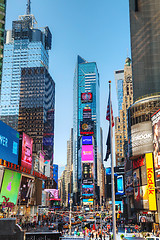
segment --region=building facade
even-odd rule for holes
[[[3,57],[4,41],[5,24],[6,8],[6,0],[0,0],[0,90],[1,88],[2,72]]]
[[[131,43],[131,47],[133,79],[134,101],[140,97],[151,94],[160,92],[160,84],[159,80],[160,74],[160,49],[159,45],[160,41],[158,35],[159,37],[159,30],[157,27],[160,23],[159,13],[160,11],[160,4],[159,0],[151,0],[147,1],[141,0],[129,0],[130,16],[130,23]]]
[[[12,30],[6,31],[6,41],[4,45],[4,49],[3,68],[1,89],[0,110],[0,119],[7,124],[16,129],[18,128],[19,102],[20,98],[20,94],[21,72],[22,68],[31,67],[44,67],[48,69],[49,60],[49,56],[48,52],[51,48],[51,44],[52,36],[48,27],[41,29],[36,28],[36,20],[32,14],[29,13],[19,17],[18,21],[13,21],[12,26]]]
[[[123,88],[124,74],[124,70],[118,70],[114,72],[116,87],[117,94],[118,104],[118,114],[120,117],[120,110],[122,110],[123,94]]]
[[[101,183],[101,166],[102,160],[101,151],[100,128],[100,118],[99,87],[100,89],[99,75],[96,63],[94,62],[88,62],[79,56],[78,55],[74,78],[74,91],[73,122],[73,189],[74,199],[75,203],[80,204],[80,197],[82,200],[82,190],[80,186],[82,186],[82,180],[84,176],[84,170],[89,168],[90,174],[93,170],[93,180],[95,191],[95,200],[92,199],[92,205],[94,200],[98,202],[100,194],[99,188]],[[91,150],[83,150],[86,148],[82,142],[82,136],[92,136],[93,138],[92,146],[87,148]],[[85,164],[90,164],[85,166],[83,157],[83,153],[88,153],[93,153],[91,161]]]
[[[116,166],[124,165],[125,151],[125,143],[126,145],[128,140],[127,125],[127,110],[133,103],[133,93],[132,80],[132,76],[131,59],[129,58],[127,58],[125,62],[124,70],[123,75],[124,76],[123,83],[123,91],[121,90],[122,96],[123,94],[123,100],[121,104],[121,99],[119,96],[121,96],[121,94],[118,95],[118,101],[120,100],[120,103],[122,107],[120,110],[119,115],[119,117],[116,117],[115,122],[115,146],[116,162]],[[122,81],[120,78],[120,83],[120,85]],[[118,93],[120,92],[119,90]]]

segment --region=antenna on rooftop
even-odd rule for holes
[[[31,13],[31,1],[30,0],[26,0],[29,2],[27,2],[27,6],[26,15],[30,15]]]

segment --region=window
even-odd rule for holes
[[[138,7],[139,3],[138,5],[138,0],[135,0],[135,12],[138,12]]]

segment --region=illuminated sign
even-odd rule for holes
[[[92,136],[82,136],[82,145],[92,145]]]
[[[20,204],[23,205],[27,205],[29,202],[34,193],[35,187],[34,189],[35,184],[34,186],[34,180],[33,178],[29,178],[24,176],[22,176],[21,185],[20,190],[21,188],[20,195]]]
[[[135,160],[133,160],[133,169],[140,168],[138,167],[144,166],[145,162],[145,160],[144,155]]]
[[[94,158],[93,151],[93,145],[82,145],[82,151],[81,155],[82,159],[82,162],[93,162]]]
[[[119,176],[117,176],[117,193],[115,194],[123,194],[124,193],[123,182],[123,176],[121,175]]]
[[[82,195],[85,196],[93,196],[93,185],[82,185]]]
[[[93,205],[93,199],[83,199],[83,205]]]
[[[33,139],[32,139],[27,135],[24,133],[23,132],[22,148],[21,164],[21,166],[29,169],[32,169],[32,151]]]
[[[152,153],[147,153],[145,154],[146,160],[146,165],[147,175],[148,189],[149,205],[149,210],[154,211],[156,211],[157,210],[156,203],[155,186],[154,175],[153,162]]]
[[[83,135],[93,135],[94,133],[94,121],[89,120],[87,121],[81,121],[80,124],[80,134]]]
[[[50,198],[53,198],[55,200],[59,199],[58,196],[58,189],[44,189],[44,191],[49,193],[50,194]]]
[[[93,171],[93,163],[82,163],[82,183],[87,185],[88,184],[93,184],[93,174],[94,176]]]
[[[91,110],[91,109],[83,109],[83,119],[90,119],[90,121],[92,117]]]
[[[83,103],[92,102],[92,93],[88,92],[84,93],[81,93],[81,102]]]
[[[6,169],[4,173],[4,176],[1,190],[0,197],[0,203],[4,202],[3,201],[3,198],[1,197],[6,196],[4,197],[9,198],[9,202],[13,202],[16,206],[17,200],[19,189],[21,177],[21,175],[20,173],[9,170]]]
[[[9,162],[16,164],[18,164],[18,159],[19,141],[19,133],[10,127],[6,124],[1,121],[0,122],[0,158]]]

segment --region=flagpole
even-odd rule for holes
[[[113,153],[113,147],[112,138],[113,134],[112,119],[112,111],[111,94],[111,81],[109,81],[109,90],[110,102],[109,100],[110,104],[110,132],[111,130],[110,139],[111,155],[110,154],[111,158],[111,180],[112,196],[112,214],[113,230],[113,240],[116,240],[116,223],[115,206],[115,193],[114,176],[114,170]]]

